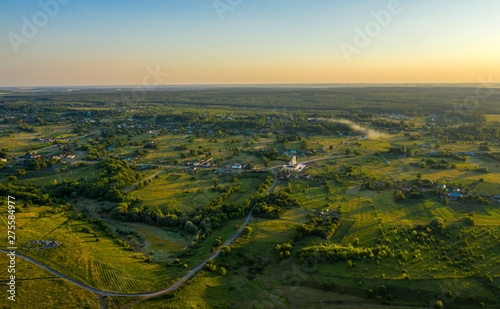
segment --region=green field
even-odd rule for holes
[[[99,302],[97,296],[94,294],[56,277],[55,276],[39,267],[21,259],[17,259],[16,264],[16,302],[8,301],[6,291],[2,291],[2,297],[0,300],[0,307],[11,308],[35,308],[42,305],[47,308],[83,308],[87,305],[87,308],[99,308]],[[7,269],[8,264],[6,259],[2,258],[0,261],[0,268]],[[4,284],[8,281],[7,271],[0,277],[0,281]]]
[[[164,290],[206,260],[239,230],[251,209],[256,206],[244,232],[212,262],[174,292],[136,303],[132,308],[395,308],[439,308],[487,308],[497,308],[500,301],[500,204],[493,194],[500,194],[500,119],[494,99],[485,100],[486,122],[472,118],[459,122],[430,114],[431,109],[437,113],[461,101],[462,89],[375,91],[362,88],[347,98],[342,90],[306,91],[299,96],[286,90],[278,94],[261,96],[264,90],[237,93],[231,90],[190,93],[172,92],[171,97],[152,91],[153,101],[107,108],[92,102],[111,102],[116,93],[95,93],[85,101],[71,95],[54,96],[55,101],[63,100],[72,117],[41,125],[28,119],[29,128],[7,118],[0,123],[1,156],[7,158],[0,166],[0,185],[3,195],[19,194],[16,218],[16,242],[20,252],[84,284],[106,291],[133,293]],[[98,308],[98,297],[19,259],[19,309],[44,306],[48,308]],[[36,160],[14,158],[43,143],[32,140],[36,138],[70,138],[68,145],[35,150],[42,157]],[[370,132],[333,124],[317,118],[348,119],[378,132],[376,139]],[[89,158],[87,166],[51,161],[46,157],[67,153],[79,161]],[[301,173],[280,168],[290,160],[287,150],[308,167]],[[55,249],[24,249],[25,244],[39,240],[61,242]],[[138,298],[112,297],[104,299],[109,308],[122,308]],[[0,205],[0,227],[6,229],[7,204]],[[273,181],[272,167],[278,178],[270,196],[261,197]],[[282,112],[270,109],[273,103],[285,104],[290,110]],[[89,111],[96,114],[96,122],[81,121]],[[434,104],[435,93],[453,98]],[[412,109],[412,115],[394,114],[399,109]],[[20,103],[8,97],[5,104],[15,108]],[[304,110],[303,99],[318,105]],[[211,167],[202,167],[195,163],[210,162]],[[426,94],[415,103],[415,93]],[[0,259],[0,267],[7,267],[7,260]],[[235,164],[243,164],[241,169],[231,168]],[[373,105],[360,104],[368,99]],[[10,306],[2,299],[0,306]]]

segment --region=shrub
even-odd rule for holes
[[[226,275],[227,272],[225,268],[223,267],[219,267],[217,271],[219,275],[223,276]]]
[[[464,219],[465,224],[472,226],[476,225],[475,224],[475,220],[474,218],[470,216],[466,216]]]
[[[401,202],[405,200],[406,197],[405,196],[402,192],[402,191],[399,190],[396,192],[395,199],[397,202]]]

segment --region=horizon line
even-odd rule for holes
[[[175,84],[153,85],[135,85],[131,84],[125,85],[67,85],[45,86],[0,86],[0,89],[16,89],[20,90],[60,88],[143,88],[146,90],[155,90],[159,88],[176,87],[261,87],[263,86],[268,87],[312,86],[385,86],[390,85],[409,86],[418,85],[416,86],[431,85],[496,85],[500,86],[500,83],[489,83],[467,82],[435,82],[427,83],[423,82],[411,83],[405,83],[400,83],[268,83],[264,84],[254,83],[248,84],[244,83],[226,84]]]

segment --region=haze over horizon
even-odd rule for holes
[[[350,84],[477,83],[495,83],[500,73],[500,62],[497,54],[500,49],[500,21],[498,17],[500,2],[492,0],[468,1],[403,1],[356,0],[344,4],[324,0],[306,1],[262,1],[195,0],[188,2],[151,0],[146,3],[132,0],[116,1],[41,0],[6,2],[0,4],[0,87],[152,85],[311,84],[346,83]]]

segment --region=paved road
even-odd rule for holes
[[[118,293],[99,290],[88,286],[70,278],[49,267],[42,264],[20,253],[16,252],[16,256],[28,261],[67,281],[72,283],[84,289],[95,293],[98,297],[102,308],[106,308],[102,296],[142,297],[140,299],[124,307],[124,309],[146,299],[164,294],[173,291],[183,284],[187,280],[189,279],[203,268],[208,261],[215,259],[219,255],[222,248],[231,244],[241,233],[252,217],[252,213],[256,205],[254,205],[246,219],[238,231],[222,246],[211,256],[206,260],[189,272],[177,282],[173,285],[161,291],[145,293]],[[274,173],[274,180],[272,186],[264,193],[267,194],[273,190],[277,182],[277,174],[275,169],[282,166],[267,168]],[[333,154],[339,150],[340,144],[331,155],[309,161],[306,162],[316,161],[331,158]],[[9,253],[9,251],[0,248],[0,252]]]
[[[172,291],[176,289],[203,268],[208,261],[216,258],[220,253],[222,247],[230,245],[240,234],[252,217],[252,212],[256,205],[254,205],[242,226],[235,235],[234,235],[210,257],[205,261],[193,269],[177,282],[173,285],[163,290],[155,292],[145,293],[119,293],[102,291],[88,286],[70,278],[49,267],[42,264],[16,251],[16,256],[32,263],[63,279],[76,285],[84,289],[92,292],[98,295],[101,307],[104,305],[102,300],[99,296],[101,295],[106,296],[138,297],[144,297],[139,300],[124,307],[127,308],[139,301],[152,297],[158,296]],[[277,182],[277,173],[273,170],[274,176],[274,181],[270,188],[266,192],[267,195],[275,186]],[[8,253],[11,251],[0,249],[1,252]]]

